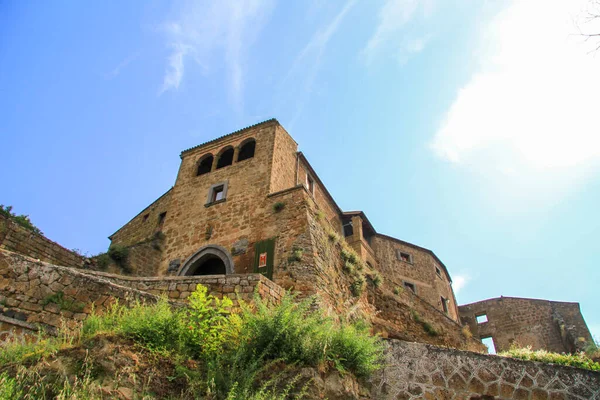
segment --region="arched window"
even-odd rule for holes
[[[254,139],[250,139],[241,145],[238,157],[238,162],[241,161],[254,157],[256,143]]]
[[[223,168],[223,167],[231,165],[233,163],[233,159],[234,151],[233,147],[228,147],[230,148],[227,148],[221,152],[217,163],[217,169]]]
[[[205,174],[210,172],[212,167],[213,161],[214,158],[212,154],[208,154],[203,157],[198,164],[197,172],[197,176]]]

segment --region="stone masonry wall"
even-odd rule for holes
[[[403,244],[380,235],[376,235],[371,240],[372,246],[379,261],[378,268],[386,279],[386,285],[392,290],[396,287],[405,291],[404,282],[412,283],[416,288],[416,294],[430,304],[434,305],[438,310],[443,311],[441,297],[447,298],[448,316],[455,321],[459,320],[454,294],[448,278],[443,269],[427,251]],[[397,250],[411,255],[411,262],[399,260],[397,256]],[[436,265],[441,272],[441,276],[436,273]]]
[[[227,296],[237,301],[238,297],[246,301],[251,301],[255,291],[269,301],[278,302],[285,291],[279,286],[258,274],[155,278],[127,277],[111,274],[58,266],[34,260],[16,253],[0,250],[0,315],[4,316],[4,325],[13,320],[22,321],[28,324],[38,324],[51,330],[60,329],[64,320],[69,327],[86,318],[93,309],[100,313],[116,299],[125,304],[134,299],[140,299],[146,301],[156,301],[160,295],[165,295],[174,302],[185,299],[201,283],[209,288],[209,293],[221,298]]]
[[[384,369],[378,372],[371,380],[371,398],[380,400],[421,399],[444,400],[484,400],[501,399],[534,400],[600,399],[600,373],[575,368],[487,355],[395,340],[389,340],[386,345],[386,360]]]
[[[165,219],[161,221],[160,215],[168,210],[171,198],[172,188],[156,200],[109,237],[111,240],[111,245],[116,244],[124,246],[131,246],[149,239],[157,232],[162,230],[165,220],[170,217],[167,212]]]
[[[504,297],[500,297],[470,304],[459,306],[462,322],[469,325],[474,337],[481,338],[492,337],[497,351],[506,351],[513,345],[520,347],[530,346],[535,350],[543,349],[554,352],[571,352],[584,349],[586,343],[592,342],[591,335],[580,312],[578,303],[567,303],[544,300]],[[476,316],[487,315],[487,322],[477,323]]]
[[[83,266],[85,258],[72,251],[65,248],[41,235],[24,228],[2,215],[0,215],[0,249],[4,249],[26,255],[33,258],[59,265],[74,267],[79,267]]]

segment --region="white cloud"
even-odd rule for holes
[[[125,69],[129,64],[135,60],[140,56],[141,52],[137,52],[133,53],[128,56],[115,67],[110,73],[106,74],[106,79],[112,79],[119,75],[123,69]]]
[[[303,82],[303,89],[306,95],[301,97],[297,110],[289,125],[290,130],[301,113],[307,100],[307,98],[311,91],[318,72],[321,66],[323,56],[329,42],[333,36],[338,30],[346,15],[355,4],[357,0],[351,0],[339,11],[331,21],[315,32],[308,43],[298,55],[287,74],[280,84],[281,87],[301,70],[304,75]]]
[[[455,294],[458,294],[466,285],[471,279],[469,275],[463,274],[459,275],[457,275],[453,277],[452,282],[452,286]]]
[[[159,94],[172,89],[178,89],[184,77],[186,62],[192,60],[206,72],[210,72],[216,59],[225,63],[230,84],[230,97],[233,104],[238,111],[243,107],[244,67],[246,52],[266,22],[273,8],[273,0],[265,0],[212,1],[211,0],[186,2],[177,11],[174,19],[162,25],[162,30],[166,36],[168,45],[171,50],[167,60],[168,64]]]
[[[573,21],[586,1],[519,1],[515,0],[478,34],[482,39],[480,63],[477,71],[459,91],[431,145],[439,156],[451,162],[479,169],[486,168],[533,176],[570,172],[578,172],[600,161],[600,127],[598,118],[600,103],[600,57],[589,53],[590,45],[576,35],[577,29]]]
[[[398,60],[401,65],[406,64],[411,56],[419,53],[423,51],[433,35],[429,34],[424,36],[415,38],[406,39],[403,41],[399,51]]]
[[[428,16],[433,8],[433,0],[386,0],[379,12],[377,27],[363,50],[362,53],[366,60],[367,64],[370,64],[376,56],[386,44],[397,42],[396,36],[404,27],[416,17],[418,12],[421,11],[423,16]],[[413,49],[420,47],[416,52],[422,51],[426,41],[417,42],[420,39],[413,39],[412,46]],[[410,50],[406,47],[412,44],[408,41],[401,45],[401,50]]]

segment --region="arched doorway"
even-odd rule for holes
[[[233,259],[227,250],[221,246],[213,245],[208,245],[201,248],[184,262],[178,274],[180,276],[205,275],[213,275],[232,274],[234,270],[233,267]]]

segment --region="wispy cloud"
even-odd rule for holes
[[[458,294],[467,284],[471,279],[471,277],[467,274],[458,274],[460,275],[455,275],[452,280],[452,286],[455,293],[456,294]]]
[[[410,57],[423,51],[433,36],[430,34],[428,34],[420,37],[407,39],[403,40],[403,41],[399,50],[398,59],[399,63],[402,65],[407,63]]]
[[[378,23],[372,35],[363,49],[362,53],[367,64],[370,64],[381,50],[388,45],[397,46],[400,41],[397,37],[404,27],[416,17],[420,12],[423,17],[429,16],[434,6],[433,0],[386,0],[379,12],[378,17]],[[422,39],[413,39],[412,43],[409,41],[401,44],[400,50],[406,50],[402,53],[406,56],[413,49],[412,53],[416,53],[422,51],[427,41]]]
[[[159,94],[179,88],[184,77],[187,63],[192,61],[206,73],[210,73],[222,61],[225,65],[228,77],[230,98],[235,108],[239,111],[243,108],[244,66],[246,53],[269,17],[273,7],[273,0],[211,1],[207,0],[179,3],[174,18],[160,26],[165,35],[170,51],[163,81]]]
[[[598,128],[598,94],[600,90],[600,58],[589,54],[584,41],[578,36],[572,19],[586,1],[547,2],[543,0],[531,1],[519,1],[515,0],[490,23],[483,25],[480,65],[471,78],[458,92],[431,144],[433,151],[442,158],[456,164],[472,167],[477,171],[488,170],[505,171],[513,177],[516,170],[519,178],[530,177],[534,187],[541,177],[547,177],[549,185],[559,186],[559,174],[568,181],[574,180],[572,175],[600,162],[600,134]]]
[[[291,79],[297,76],[300,70],[303,72],[303,86],[304,96],[301,96],[296,112],[289,124],[291,128],[301,113],[312,90],[317,74],[321,67],[323,56],[330,41],[339,28],[347,14],[355,4],[357,0],[353,0],[346,3],[344,7],[335,15],[333,19],[316,31],[302,51],[297,56],[288,72],[279,86],[282,86]]]
[[[112,79],[119,75],[122,71],[124,69],[131,63],[137,59],[140,55],[141,53],[142,52],[138,51],[129,55],[118,64],[110,73],[106,74],[106,79]]]

